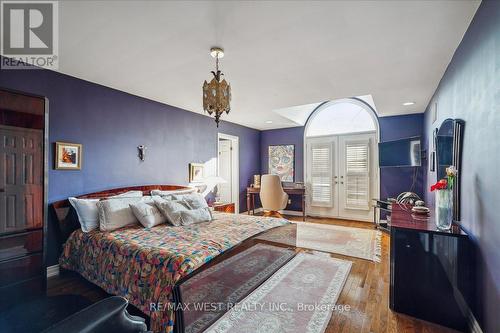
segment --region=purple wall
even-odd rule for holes
[[[0,87],[8,88],[45,96],[49,99],[49,140],[51,144],[50,161],[53,155],[52,148],[54,141],[69,141],[83,144],[83,166],[81,171],[66,171],[54,170],[51,164],[49,174],[49,203],[72,196],[116,187],[145,184],[186,184],[188,180],[188,162],[205,162],[216,157],[217,132],[239,136],[240,150],[240,210],[246,210],[245,189],[251,181],[252,175],[260,173],[260,131],[226,122],[222,122],[218,130],[212,118],[190,112],[51,71],[41,70],[0,70]],[[52,218],[49,222],[48,243],[48,265],[57,264],[60,244],[58,237],[57,223]],[[147,145],[146,159],[143,163],[138,159],[136,147],[141,144]]]
[[[432,141],[432,131],[448,118],[457,118],[465,120],[461,178],[461,224],[473,238],[478,248],[477,264],[478,268],[477,317],[484,332],[500,332],[500,227],[498,206],[500,199],[498,170],[500,163],[500,36],[500,1],[483,1],[476,14],[460,45],[457,49],[425,113],[424,129],[427,147]],[[426,189],[436,181],[436,173],[426,171]],[[432,115],[428,108],[437,102],[438,120],[432,124]],[[426,190],[426,202],[434,203],[434,194]]]
[[[379,118],[381,142],[395,140],[415,136],[423,137],[423,114],[408,115],[384,117]],[[396,197],[402,192],[409,191],[412,185],[413,176],[415,169],[411,167],[393,167],[389,168],[380,168],[380,198]],[[424,197],[423,188],[423,173],[424,167],[420,167],[417,172],[416,183],[413,192],[417,193],[422,198]]]
[[[304,178],[303,177],[303,139],[304,127],[295,127],[291,128],[261,131],[261,141],[260,145],[261,153],[261,164],[260,166],[262,174],[268,174],[268,147],[271,145],[288,145],[292,144],[295,145],[295,182],[302,182]]]
[[[295,145],[295,164],[294,168],[295,176],[295,182],[304,182],[303,167],[303,139],[304,127],[295,127],[291,128],[261,131],[261,141],[260,145],[261,153],[261,174],[267,174],[269,169],[268,164],[268,159],[269,153],[268,147],[271,145],[288,145],[292,144]],[[291,210],[300,211],[302,203],[301,197],[293,194],[289,199],[291,202],[286,209]],[[257,207],[261,202],[256,202]]]
[[[261,131],[261,150],[262,154],[261,163],[261,173],[268,173],[268,146],[279,144],[295,144],[295,153],[296,181],[303,181],[304,177],[303,172],[304,155],[303,148],[303,143],[304,127],[296,127],[292,128]],[[423,136],[423,114],[410,115],[383,117],[379,118],[381,141],[387,141],[414,136]],[[380,197],[385,198],[392,196],[396,196],[401,192],[409,190],[412,182],[413,168],[382,168],[380,175],[381,178]],[[418,171],[417,181],[415,189],[416,193],[423,197],[422,178],[422,167]],[[289,209],[295,209],[300,207],[296,197]]]

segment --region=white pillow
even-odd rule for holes
[[[88,232],[95,229],[99,228],[99,219],[97,203],[101,200],[99,199],[80,199],[73,197],[68,198],[70,203],[76,211],[83,232]],[[143,191],[129,191],[118,195],[108,197],[108,199],[114,198],[133,197],[143,197]]]
[[[190,193],[192,194],[174,195],[173,194],[173,199],[176,200],[181,200],[185,201],[188,205],[190,209],[208,208],[208,205],[203,195],[199,193]]]
[[[181,226],[182,224],[184,226],[202,222],[207,222],[212,220],[212,217],[210,212],[208,208],[199,208],[197,209],[188,210],[184,211],[181,211]]]
[[[181,211],[187,211],[188,207],[186,203],[182,201],[170,200],[155,196],[154,201],[157,207],[160,211],[166,218],[169,223],[175,226],[181,226]]]
[[[198,208],[196,209],[190,208],[189,204],[184,200],[172,200],[154,197],[155,204],[161,212],[167,219],[169,223],[175,226],[188,225],[201,222],[210,221],[212,220],[212,216],[208,206],[205,208]]]
[[[138,221],[129,205],[142,201],[142,197],[129,198],[116,198],[100,201],[97,203],[99,218],[99,227],[101,231],[110,231],[127,226],[132,224],[136,224]]]
[[[177,195],[173,195],[173,200],[181,200],[185,202],[188,206],[191,211],[202,209],[207,212],[195,213],[197,212],[191,214],[198,214],[198,217],[194,217],[195,222],[187,222],[182,224],[185,225],[205,221],[210,221],[213,219],[212,214],[206,201],[203,195],[199,193],[190,193],[192,194]],[[187,216],[182,215],[181,220],[192,218],[186,215]],[[206,217],[208,212],[208,220]]]
[[[139,190],[135,191],[130,191],[126,192],[116,195],[108,197],[109,198],[113,198],[136,197],[143,197],[143,192]]]
[[[151,196],[166,196],[175,195],[188,194],[197,192],[197,189],[192,187],[186,189],[172,190],[151,190]]]
[[[144,227],[149,228],[166,222],[166,219],[159,210],[154,203],[154,201],[143,201],[135,203],[130,204],[130,208],[135,216]]]
[[[74,197],[70,197],[68,200],[75,210],[78,216],[79,221],[83,232],[89,232],[99,227],[99,220],[98,215],[97,202],[99,202],[99,199],[78,199]]]

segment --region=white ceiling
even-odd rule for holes
[[[273,110],[346,97],[371,94],[380,116],[423,112],[472,18],[480,1],[319,1],[315,2],[255,1],[214,2],[204,1],[60,1],[59,71],[70,75],[195,112],[202,112],[201,86],[204,80],[210,78],[214,63],[208,52],[211,46],[218,45],[224,47],[226,55],[221,62],[221,67],[232,86],[233,99],[231,113],[222,119],[259,129],[297,126],[294,121],[281,116]],[[413,106],[401,106],[406,101],[416,102]]]
[[[304,126],[311,113],[322,103],[314,103],[302,105],[283,108],[272,110],[276,113],[287,120],[291,120],[296,126]],[[269,120],[267,124],[274,124],[274,121]]]

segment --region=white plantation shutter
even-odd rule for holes
[[[345,157],[345,207],[346,209],[369,210],[369,186],[370,182],[369,165],[369,150],[370,152],[369,140],[364,141],[346,142],[345,149]]]
[[[311,143],[311,206],[332,207],[333,203],[332,174],[332,144],[328,143]]]

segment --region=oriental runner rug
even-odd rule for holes
[[[330,255],[320,254],[299,253],[252,293],[226,313],[205,332],[212,333],[246,333],[251,332],[262,333],[266,332],[309,333],[321,333],[325,331],[333,311],[337,309],[336,302],[342,290],[351,267],[351,262],[330,257]]]
[[[271,230],[257,237],[258,239],[295,246],[299,247],[360,258],[380,262],[381,250],[381,232],[376,230],[348,227],[333,225],[304,222],[298,222]]]
[[[182,304],[185,307],[183,311],[185,332],[190,333],[202,332],[226,312],[230,308],[247,296],[287,262],[295,255],[295,251],[291,249],[263,244],[257,244],[203,271],[189,279],[181,285]]]

